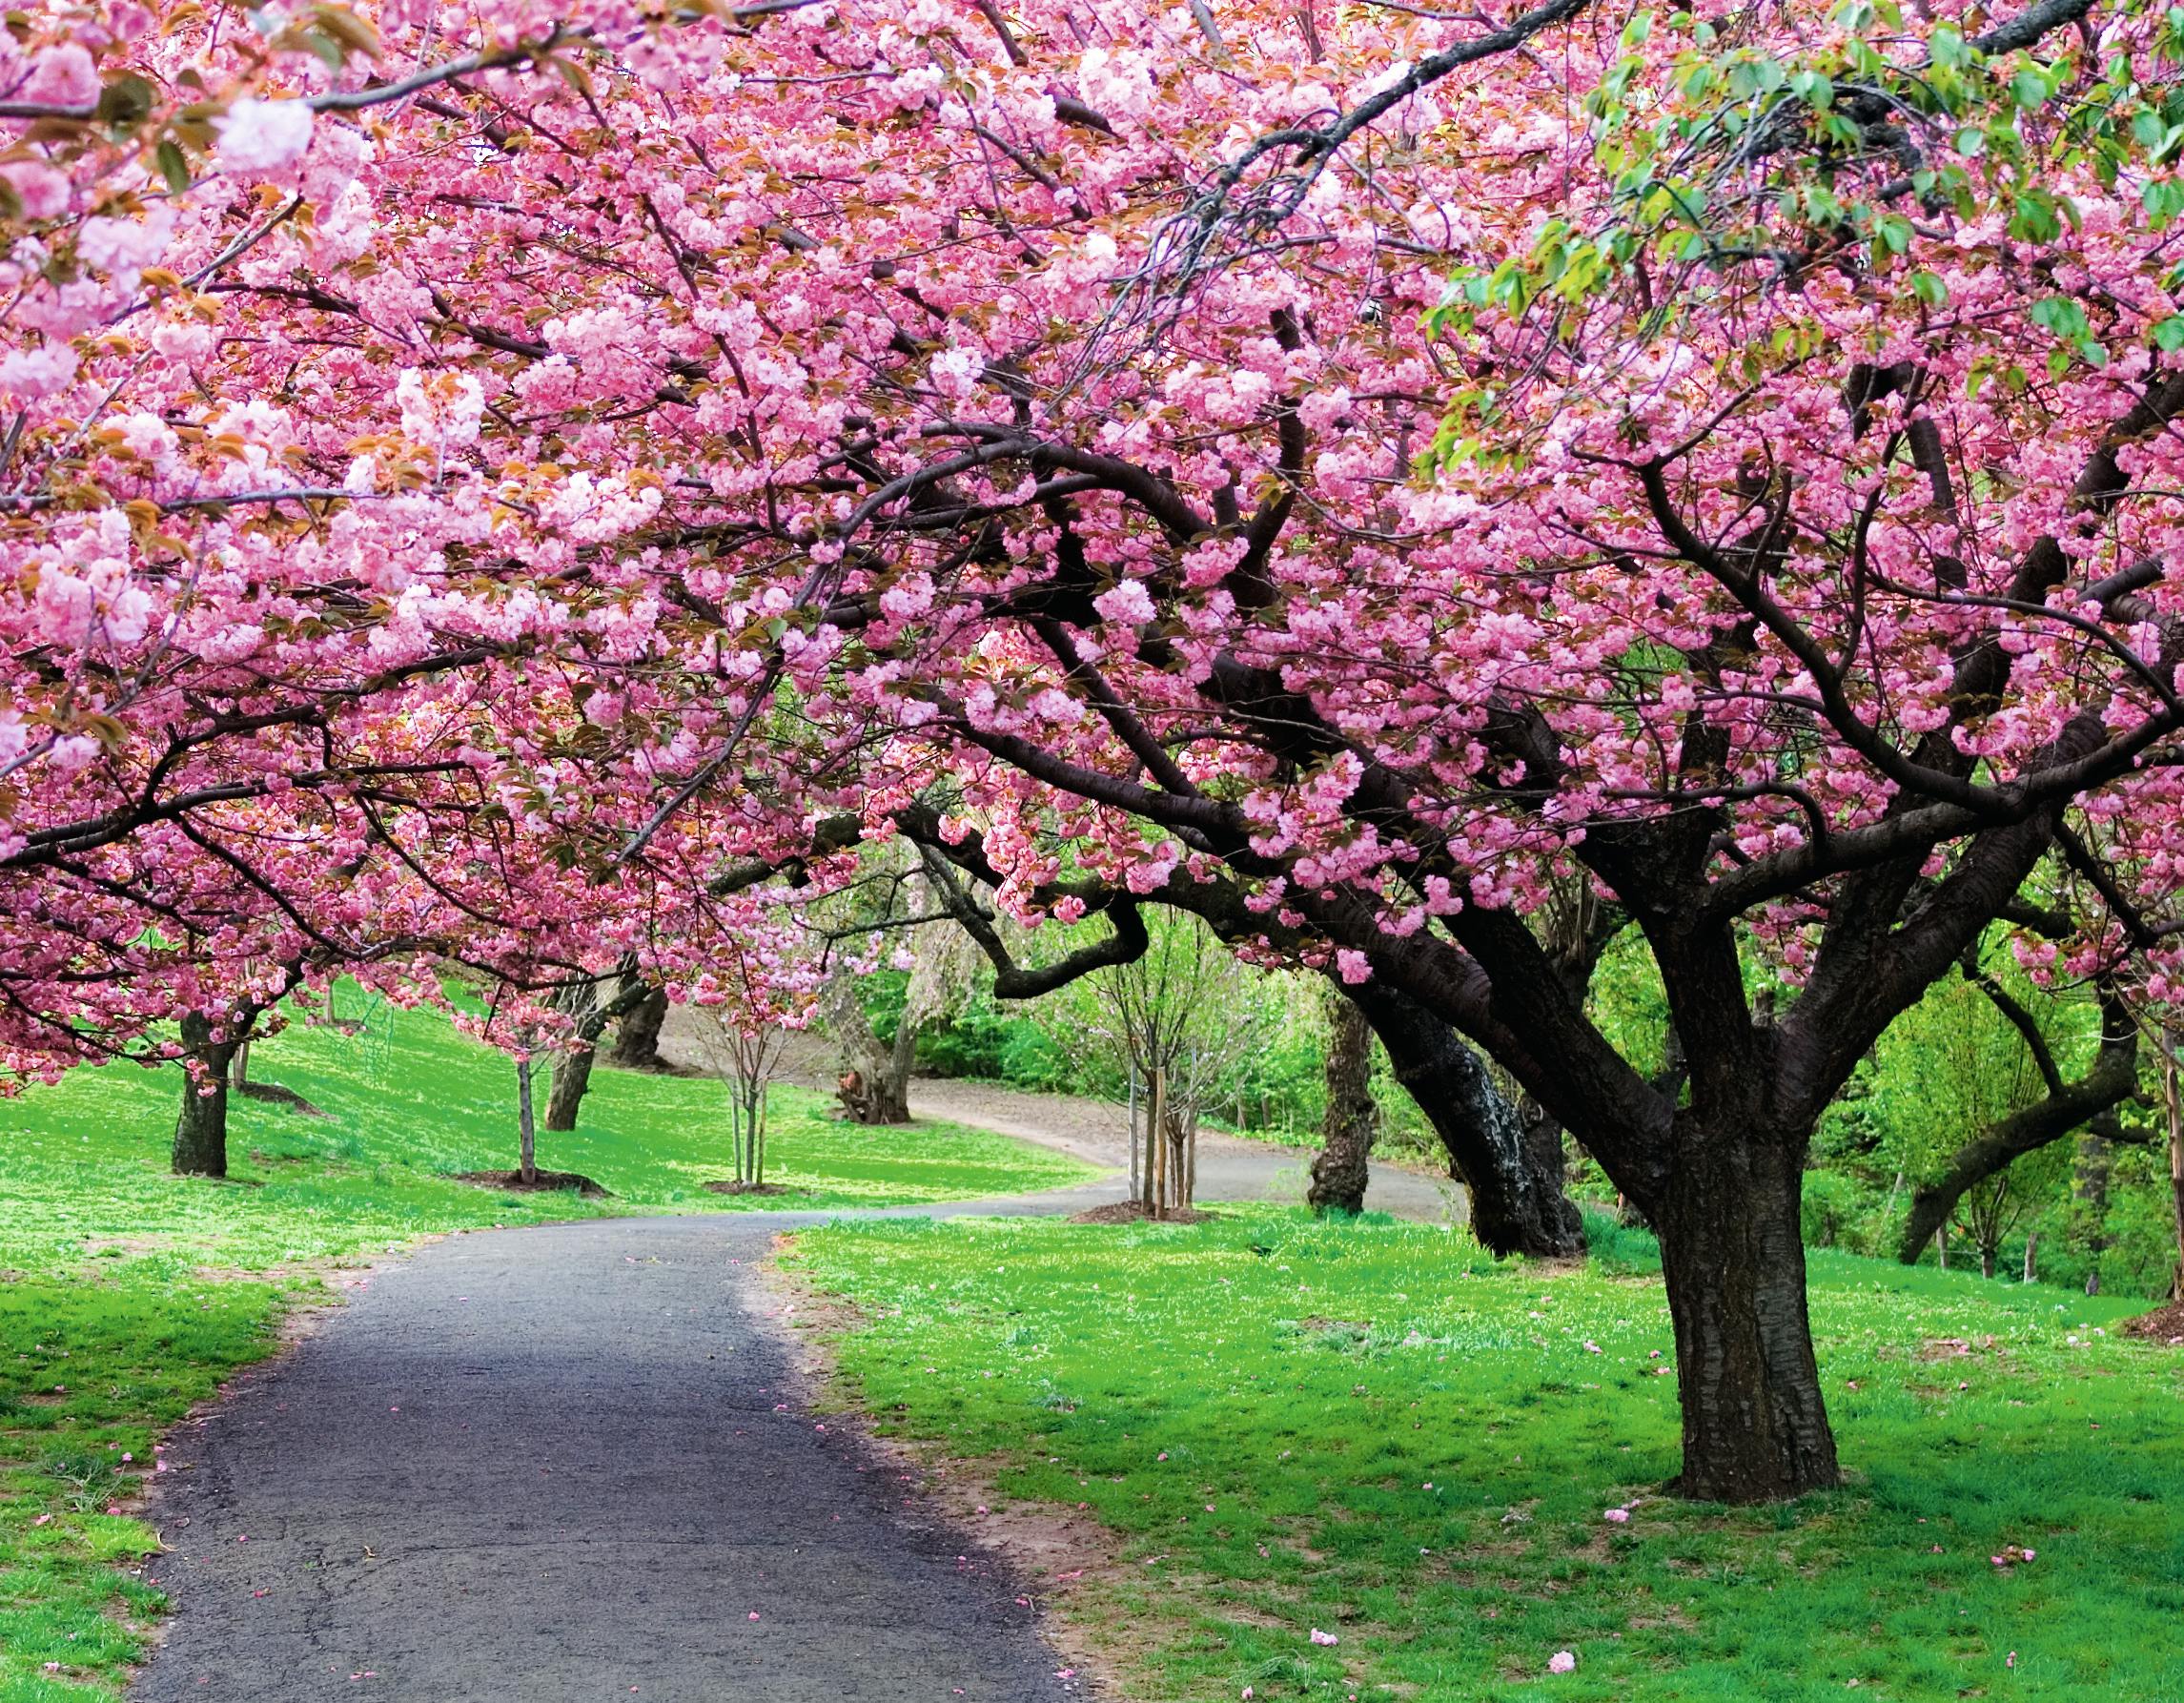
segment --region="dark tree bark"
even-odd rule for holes
[[[1325,1066],[1327,1102],[1322,1131],[1322,1148],[1312,1163],[1307,1203],[1317,1213],[1337,1210],[1354,1216],[1363,1210],[1369,1178],[1369,1157],[1378,1129],[1378,1110],[1371,1092],[1373,1033],[1363,1012],[1338,989],[1330,984],[1327,993],[1330,1037]]]
[[[647,997],[647,985],[626,971],[582,986],[568,993],[569,1007],[577,1013],[576,1029],[579,1050],[557,1055],[543,1123],[548,1132],[565,1133],[576,1130],[582,1102],[588,1087],[597,1050],[595,1043],[610,1023],[638,1007]]]
[[[2111,1243],[2106,1229],[2113,1158],[2109,1133],[2113,1126],[2113,1117],[2094,1121],[2080,1139],[2074,1161],[2072,1186],[2089,1261],[2086,1292],[2090,1297],[2100,1294],[2102,1259]]]
[[[615,1044],[605,1059],[610,1065],[631,1069],[659,1069],[659,1040],[670,1004],[664,988],[652,987],[642,1000],[621,1018]]]
[[[1939,1176],[1915,1189],[1899,1243],[1898,1256],[1902,1263],[1916,1263],[1966,1194],[2006,1169],[2016,1159],[2067,1137],[2120,1104],[2136,1091],[2138,1031],[2129,1013],[2112,999],[2103,999],[2104,1032],[2099,1053],[2085,1076],[2075,1081],[2064,1081],[2028,1016],[2020,1027],[2027,1035],[2050,1091],[2042,1100],[1994,1122],[1951,1156]],[[1981,1246],[1982,1263],[1988,1277],[1992,1275],[1994,1249]]]
[[[176,1174],[226,1178],[228,1170],[226,1145],[230,1067],[238,1044],[235,1024],[221,1028],[216,1040],[214,1022],[200,1013],[186,1013],[180,1020],[181,1041],[192,1058],[201,1069],[186,1074],[172,1155],[172,1167]],[[246,1034],[250,1018],[245,1017],[239,1026]]]
[[[1803,1138],[1723,1136],[1693,1130],[1673,1180],[1653,1205],[1676,1341],[1684,1424],[1683,1494],[1703,1500],[1748,1504],[1834,1486],[1840,1476],[1809,1332],[1800,1211],[1806,1142]]]
[[[551,1085],[542,1125],[549,1132],[564,1133],[576,1130],[581,1103],[587,1089],[596,1055],[596,1048],[557,1055],[553,1067]]]
[[[843,976],[828,989],[824,1015],[843,1053],[843,1069],[837,1095],[850,1119],[864,1125],[898,1125],[911,1121],[907,1091],[914,1060],[917,1030],[907,1005],[892,1043],[882,1042],[870,1026],[853,980]]]
[[[1424,1112],[1449,1155],[1453,1176],[1465,1184],[1473,1234],[1495,1253],[1562,1259],[1582,1254],[1584,1247],[1582,1216],[1563,1192],[1558,1138],[1551,1161],[1540,1146],[1527,1141],[1518,1109],[1496,1089],[1486,1066],[1448,1027],[1401,992],[1376,979],[1348,991],[1386,1048],[1395,1076]]]

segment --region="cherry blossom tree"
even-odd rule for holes
[[[397,0],[376,8],[83,5],[0,45],[8,281],[0,421],[0,1046],[36,1069],[224,997],[252,963],[325,960],[596,975],[632,950],[699,963],[743,899],[835,878],[858,841],[905,835],[955,874],[955,911],[1015,997],[1142,954],[1148,905],[1191,913],[1245,957],[1322,971],[1356,999],[1467,1178],[1479,1233],[1498,1249],[1571,1251],[1578,1222],[1480,1053],[1590,1151],[1660,1232],[1684,1397],[1685,1490],[1747,1501],[1830,1485],[1838,1472],[1806,1321],[1797,1196],[1813,1121],[1876,1036],[1998,922],[2036,977],[2091,979],[2126,960],[2157,1004],[2177,990],[2178,523],[2175,31],[2145,0],[2043,0],[2010,15],[1960,1],[1775,0],[1726,18],[1556,0],[1494,24],[1409,6],[1284,0],[783,0],[666,8],[492,0],[465,13]],[[1575,884],[1653,954],[1686,1067],[1664,1087],[1608,1044],[1540,914]],[[993,916],[1080,932],[1020,963]],[[1756,1004],[1745,973],[1763,960],[1794,996]]]

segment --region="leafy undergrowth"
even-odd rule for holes
[[[1782,1508],[1735,1510],[1681,1504],[1657,1493],[1677,1465],[1678,1423],[1668,1319],[1643,1235],[1613,1233],[1582,1272],[1495,1263],[1458,1231],[1372,1220],[1319,1225],[1299,1212],[1244,1210],[1194,1230],[993,1221],[845,1224],[802,1235],[791,1262],[806,1280],[853,1303],[866,1322],[836,1344],[847,1388],[888,1426],[982,1464],[1006,1498],[1097,1518],[1113,1535],[1119,1567],[1088,1553],[1047,1568],[1072,1613],[1132,1671],[1132,1697],[1398,1699],[2088,1698],[2184,1696],[2184,1354],[2115,1334],[2133,1304],[1823,1254],[1813,1260],[1813,1307],[1826,1385],[1853,1487]]]
[[[441,1174],[513,1164],[513,1074],[507,1059],[460,1035],[439,1015],[377,1009],[360,1034],[297,1024],[253,1050],[252,1076],[301,1094],[323,1118],[238,1098],[231,1109],[231,1181],[173,1178],[167,1169],[181,1073],[124,1066],[83,1072],[0,1104],[0,1703],[113,1696],[158,1597],[113,1567],[156,1546],[155,1533],[124,1511],[154,1455],[153,1439],[236,1367],[271,1351],[287,1304],[325,1293],[316,1274],[448,1231],[618,1213],[863,1207],[983,1198],[1066,1185],[1094,1174],[1073,1159],[996,1135],[942,1124],[873,1131],[828,1121],[819,1096],[787,1088],[774,1094],[768,1175],[794,1192],[755,1200],[705,1192],[729,1167],[725,1091],[718,1082],[596,1070],[579,1132],[540,1135],[541,1164],[588,1173],[613,1191],[611,1200],[506,1193],[448,1181]]]

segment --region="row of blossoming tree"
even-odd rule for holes
[[[841,879],[862,842],[899,836],[1018,997],[1144,951],[1147,906],[1194,913],[1240,954],[1323,971],[1355,997],[1469,1181],[1479,1234],[1500,1250],[1572,1252],[1579,1223],[1480,1053],[1584,1145],[1659,1229],[1679,1349],[1688,1492],[1746,1501],[1829,1485],[1838,1471],[1806,1323],[1798,1187],[1813,1122],[1889,1021],[2000,927],[2038,973],[2167,1002],[2176,963],[2179,441],[2179,49],[2170,12],[2144,0],[2045,0],[2014,12],[1954,0],[1773,0],[1725,12],[1559,0],[1501,21],[1332,0],[483,0],[472,7],[52,0],[0,38],[0,1047],[44,1070],[342,966],[414,988],[446,959],[532,989],[626,961],[696,975],[717,940]],[[1641,930],[1664,978],[1684,1062],[1670,1080],[1642,1075],[1588,1019],[1583,983],[1605,936]],[[1083,923],[1069,950],[1020,960],[1009,943],[1049,922]],[[1764,961],[1795,996],[1755,1005],[1746,973]],[[1576,891],[1586,928],[1539,926]]]

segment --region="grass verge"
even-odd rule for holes
[[[0,1703],[58,1703],[115,1695],[155,1620],[160,1599],[122,1570],[156,1546],[157,1533],[133,1515],[160,1434],[238,1366],[272,1352],[287,1307],[327,1294],[319,1275],[448,1231],[608,1214],[889,1206],[992,1197],[1067,1185],[1095,1173],[1070,1158],[996,1135],[940,1123],[877,1131],[831,1122],[819,1096],[785,1087],[773,1095],[768,1175],[791,1192],[755,1199],[706,1192],[728,1169],[725,1090],[715,1081],[596,1070],[578,1132],[540,1136],[541,1164],[590,1174],[613,1192],[611,1200],[500,1192],[447,1180],[447,1174],[513,1164],[513,1067],[434,1014],[376,1007],[359,1032],[297,1025],[254,1049],[252,1076],[301,1094],[323,1117],[238,1098],[231,1107],[231,1180],[174,1178],[166,1170],[181,1073],[124,1066],[79,1073],[0,1104]]]
[[[2118,1338],[2114,1322],[2144,1305],[1823,1254],[1813,1257],[1813,1308],[1828,1398],[1854,1485],[1786,1508],[1745,1511],[1681,1504],[1655,1493],[1676,1467],[1678,1427],[1669,1325],[1647,1239],[1622,1232],[1579,1272],[1494,1262],[1458,1232],[1384,1221],[1320,1224],[1299,1212],[1244,1210],[1194,1230],[1000,1221],[847,1224],[803,1234],[788,1260],[797,1277],[856,1307],[864,1323],[833,1343],[846,1390],[882,1427],[973,1462],[1010,1504],[1101,1523],[1112,1552],[1056,1559],[1044,1583],[1127,1667],[1133,1698],[1162,1698],[1504,1699],[2111,1698],[2184,1696],[2184,1645],[2172,1636],[2184,1592],[2184,1354]]]

